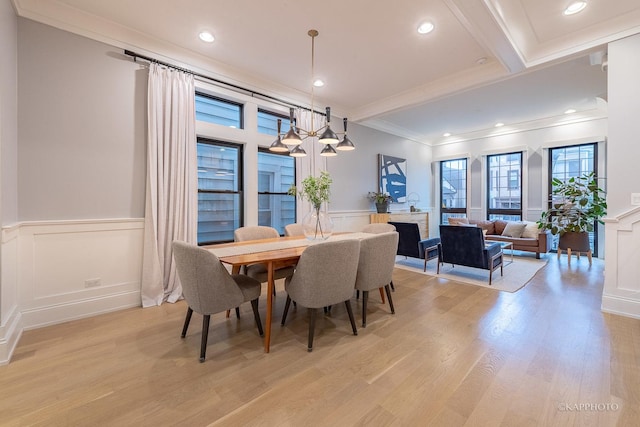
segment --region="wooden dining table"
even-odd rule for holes
[[[241,266],[253,264],[264,264],[267,269],[267,296],[266,319],[264,339],[264,352],[269,353],[270,347],[273,301],[275,288],[274,271],[278,268],[295,265],[306,248],[314,243],[301,236],[284,237],[264,239],[202,246],[216,255],[222,263],[232,266],[232,274],[239,274]],[[340,233],[328,238],[334,240],[354,238],[359,239],[368,235],[365,233]]]

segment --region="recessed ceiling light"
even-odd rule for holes
[[[495,127],[500,127],[504,126],[504,123],[500,122],[499,122],[495,124]]]
[[[199,38],[203,41],[209,43],[213,42],[215,39],[215,38],[210,32],[206,31],[203,31],[199,33]]]
[[[419,34],[425,34],[429,33],[434,30],[435,27],[433,23],[429,22],[425,22],[420,25],[417,30]]]
[[[476,63],[479,65],[483,65],[487,62],[487,58],[486,57],[482,57],[478,59],[477,58]]]
[[[576,1],[572,3],[564,10],[563,14],[567,16],[575,14],[581,11],[586,7],[587,3],[586,1]]]
[[[571,114],[576,112],[576,110],[574,109],[568,109],[563,113],[567,114]]]
[[[451,133],[447,132],[443,134],[443,137],[446,137],[451,136]]]
[[[324,86],[324,81],[320,79],[316,79],[313,83],[314,86],[316,87],[320,87]]]

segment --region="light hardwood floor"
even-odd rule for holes
[[[331,315],[318,318],[314,352],[306,352],[307,324],[306,309],[291,309],[285,328],[279,325],[285,297],[280,284],[276,301],[271,353],[266,355],[254,325],[250,305],[244,304],[240,321],[220,314],[212,317],[206,363],[198,363],[201,317],[195,314],[186,340],[179,337],[186,308],[183,302],[145,309],[132,309],[25,332],[10,364],[0,368],[0,425],[82,426],[247,425],[282,426],[464,426],[615,426],[636,426],[640,421],[640,321],[600,312],[604,264],[597,259],[590,268],[585,257],[570,264],[550,253],[547,264],[525,288],[513,294],[452,282],[399,269],[394,272],[396,315],[391,315],[375,294],[371,294],[367,328],[352,336],[344,305],[334,307]],[[361,305],[354,312],[360,321]],[[264,318],[264,290],[261,309]]]

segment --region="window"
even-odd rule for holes
[[[287,194],[288,189],[295,184],[295,158],[291,157],[286,154],[277,154],[261,148],[258,154],[258,225],[270,226],[278,230],[280,234],[284,234],[284,226],[296,222],[296,202],[295,197]]]
[[[242,193],[242,148],[238,145],[199,138],[197,142],[198,190],[198,227],[197,236],[199,245],[229,241],[233,241],[233,231],[242,225],[243,212]]]
[[[242,117],[242,106],[241,104],[199,93],[196,93],[195,100],[196,120],[240,129],[243,128]]]
[[[498,219],[517,221],[522,220],[522,152],[512,153],[487,156],[487,194],[488,198],[487,209],[487,215],[489,220]]]
[[[288,132],[290,127],[290,121],[289,117],[284,115],[271,112],[265,110],[259,109],[258,112],[258,132],[265,134],[276,136],[277,132],[277,120],[280,119],[282,120],[281,127],[281,132],[284,133]]]
[[[549,171],[548,194],[552,194],[552,179],[556,178],[562,181],[565,181],[572,177],[578,177],[596,170],[597,160],[597,152],[595,143],[581,145],[552,148],[549,151]],[[589,237],[592,253],[597,256],[597,227],[594,227],[595,232],[589,233]],[[553,251],[557,250],[558,236],[552,236],[552,240],[551,245]],[[552,202],[550,198],[548,207],[551,207]]]
[[[440,189],[441,211],[441,223],[444,224],[448,222],[448,218],[453,217],[467,217],[467,159],[457,159],[440,162]]]

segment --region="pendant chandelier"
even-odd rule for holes
[[[301,145],[304,139],[311,138],[317,138],[319,143],[325,145],[319,155],[327,157],[336,156],[338,151],[347,151],[354,150],[355,146],[347,136],[347,118],[344,118],[343,123],[344,131],[339,133],[344,136],[341,142],[337,134],[331,129],[330,124],[331,116],[330,107],[326,107],[326,124],[318,129],[314,128],[314,86],[312,83],[311,88],[311,112],[310,129],[308,130],[298,127],[294,114],[294,109],[290,108],[290,126],[289,131],[285,134],[281,134],[281,119],[277,120],[277,137],[268,150],[275,152],[287,152],[294,157],[305,157],[307,154]],[[314,74],[314,43],[315,37],[319,34],[317,30],[312,29],[307,32],[311,39],[311,76],[313,82]]]

